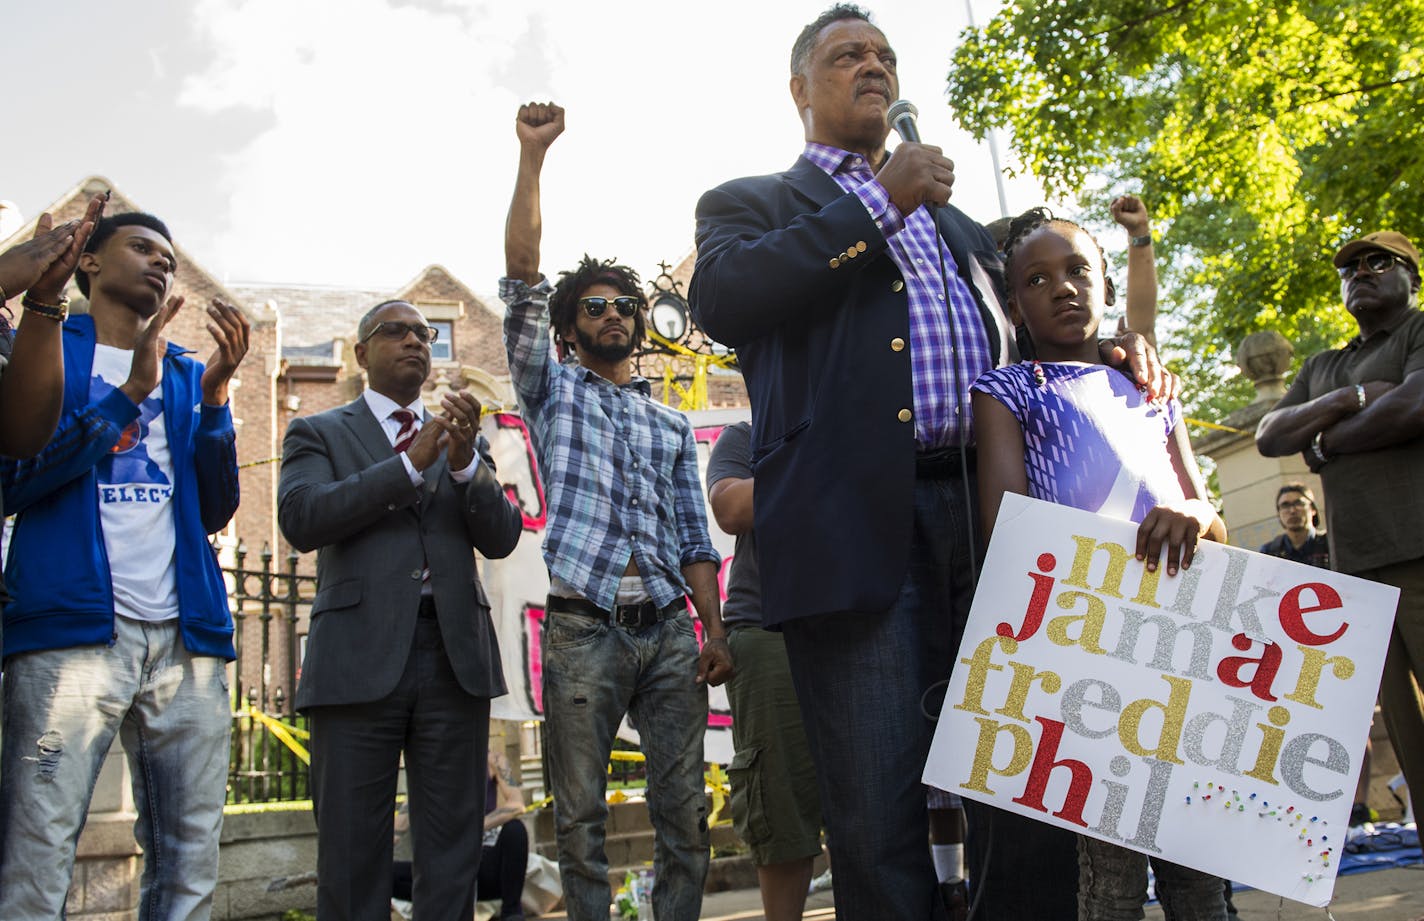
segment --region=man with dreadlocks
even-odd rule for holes
[[[551,582],[542,639],[543,697],[560,866],[568,914],[575,921],[606,921],[611,898],[604,842],[606,767],[616,730],[625,714],[632,716],[647,762],[649,812],[656,835],[655,914],[664,921],[693,921],[698,918],[709,857],[706,802],[702,776],[708,685],[722,684],[732,673],[716,579],[719,560],[708,535],[692,428],[685,416],[651,399],[649,382],[633,374],[630,356],[644,336],[646,302],[633,269],[587,256],[552,287],[539,270],[540,225],[539,178],[547,149],[564,129],[564,111],[553,103],[521,106],[515,125],[522,152],[506,229],[505,340],[512,380],[536,450],[546,491],[548,522],[543,551]],[[689,595],[702,623],[705,643],[699,652],[686,602]],[[567,360],[561,364],[550,350],[549,327]]]

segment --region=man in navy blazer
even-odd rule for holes
[[[898,94],[894,52],[864,10],[841,3],[804,28],[792,49],[790,89],[806,130],[804,155],[785,173],[733,180],[703,195],[697,210],[697,261],[690,288],[693,313],[710,336],[736,349],[752,401],[758,547],[766,624],[782,628],[818,774],[835,875],[839,918],[920,919],[942,916],[929,854],[925,794],[920,779],[939,702],[963,631],[973,588],[974,452],[967,392],[978,374],[1018,357],[1001,301],[1002,268],[990,236],[949,202],[954,166],[937,147],[905,142],[887,157],[887,109]]]
[[[1011,358],[1012,336],[999,299],[1000,263],[988,233],[948,203],[954,165],[935,147],[904,143],[887,159],[885,111],[898,92],[893,53],[883,35],[859,9],[836,6],[806,28],[793,49],[791,91],[805,125],[807,148],[789,172],[732,181],[705,194],[698,206],[697,259],[690,297],[697,319],[712,337],[736,348],[752,401],[757,536],[766,623],[782,627],[817,769],[832,858],[839,918],[924,920],[941,912],[929,850],[925,793],[920,781],[933,725],[921,714],[922,696],[948,675],[972,594],[969,530],[976,518],[964,488],[973,445],[965,394],[976,375]],[[942,241],[953,310],[944,311],[937,242]]]

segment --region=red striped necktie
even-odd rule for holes
[[[415,413],[407,409],[402,408],[392,412],[390,416],[402,425],[397,434],[394,446],[395,452],[399,454],[405,452],[413,442],[419,430]],[[430,571],[427,565],[423,565],[422,574],[422,581],[424,585],[428,585],[430,578]]]
[[[401,427],[398,432],[394,444],[395,453],[404,453],[410,446],[419,431],[416,414],[408,409],[397,409],[390,414],[390,418],[394,419],[400,423]]]

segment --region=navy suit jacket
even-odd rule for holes
[[[855,194],[844,192],[826,173],[803,157],[786,173],[733,180],[705,194],[697,205],[697,259],[689,299],[696,319],[711,337],[736,349],[752,403],[755,518],[765,623],[770,626],[795,617],[842,611],[881,613],[894,603],[907,572],[914,499],[914,438],[908,294],[885,237]],[[1002,268],[991,238],[979,225],[952,206],[937,209],[938,227],[975,301],[998,364],[1017,359],[1001,303]]]

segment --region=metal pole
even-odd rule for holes
[[[987,141],[990,153],[996,188],[1002,217],[1008,217],[1009,214],[997,139],[997,132],[991,128],[987,133]],[[972,0],[965,0],[966,14],[969,28],[974,28],[975,24],[972,6]]]

